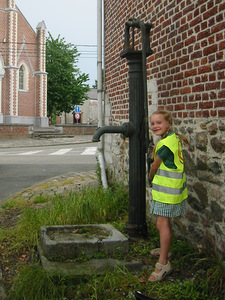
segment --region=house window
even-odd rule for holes
[[[26,65],[24,64],[22,64],[19,68],[19,90],[28,91],[28,69]]]

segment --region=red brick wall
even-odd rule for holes
[[[1,125],[0,123],[0,140],[3,139],[14,139],[27,138],[31,138],[30,134],[29,133],[29,129],[30,125]],[[96,132],[97,126],[89,125],[65,125],[61,124],[55,127],[58,127],[63,128],[63,132],[64,134],[73,135],[92,135]]]
[[[144,0],[136,1],[104,0],[105,20],[105,86],[111,105],[113,118],[121,120],[128,117],[128,71],[126,59],[120,59],[119,54],[123,47],[125,22],[130,18],[138,18],[144,22],[150,22],[154,25],[150,33],[151,48],[155,53],[147,59],[147,67],[148,79],[156,79],[158,87],[158,105],[173,112],[174,117],[186,118],[217,117],[224,117],[225,93],[225,61],[224,57],[225,45],[225,2],[221,0],[196,0],[156,1]],[[137,46],[140,50],[140,39],[136,36]]]
[[[89,125],[88,126],[82,125],[66,125],[60,124],[62,125],[58,125],[58,127],[63,127],[63,133],[71,135],[93,135],[95,132],[97,128],[97,126],[93,126]]]
[[[4,0],[0,0],[0,7],[4,9],[6,8],[6,1]]]
[[[18,138],[16,139],[23,138],[28,138],[29,136],[29,126],[21,125],[12,125],[14,126],[6,125],[0,125],[0,139],[13,139]]]
[[[18,116],[38,116],[40,111],[37,111],[35,105],[36,101],[36,78],[33,73],[37,70],[37,65],[38,57],[36,39],[36,35],[34,31],[20,13],[18,13],[18,52],[20,51],[23,44],[23,39],[25,36],[25,47],[22,52],[20,56],[18,62],[18,66],[21,62],[25,62],[28,68],[29,72],[29,81],[28,85],[29,87],[28,91],[18,91],[18,101],[19,105]]]

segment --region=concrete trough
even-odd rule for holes
[[[45,258],[50,261],[55,261],[72,260],[80,257],[84,255],[88,256],[92,256],[98,253],[102,253],[110,255],[114,253],[118,250],[123,253],[128,253],[129,249],[129,241],[125,236],[110,224],[89,224],[87,225],[57,226],[45,226],[40,228],[40,243],[39,248]]]

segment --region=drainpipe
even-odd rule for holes
[[[103,123],[102,116],[102,100],[103,96],[102,83],[102,0],[97,0],[97,87],[98,107],[98,127],[102,127]],[[105,167],[103,151],[103,142],[101,139],[98,144],[98,157],[101,170],[101,180],[104,188],[108,187],[106,174]]]

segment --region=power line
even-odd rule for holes
[[[85,50],[81,50],[77,52],[78,57],[80,55],[87,55],[85,54],[92,55],[97,55],[97,51],[89,51]],[[0,53],[4,54],[13,53],[16,51],[12,49],[6,49],[0,48]],[[33,49],[26,49],[24,52],[31,55],[34,54],[40,53],[37,49],[31,50]],[[22,49],[17,49],[17,54],[19,54],[21,50]],[[46,50],[42,50],[41,52],[42,54],[46,53]],[[22,51],[21,53],[23,53]]]
[[[17,50],[16,55],[21,55],[21,58],[22,57],[27,54],[30,58],[38,58],[40,53],[46,56],[46,48],[42,50],[39,52],[37,48],[36,47],[45,44],[38,44],[30,42],[16,42],[17,46],[22,45],[28,46],[23,49],[18,47]],[[97,59],[97,45],[95,44],[79,44],[73,46],[81,48],[88,48],[86,49],[77,49],[77,55],[75,58],[76,62],[78,62],[80,58],[81,59]],[[16,54],[13,52],[15,52],[13,48],[11,47],[9,48],[10,43],[12,45],[16,43],[10,42],[0,42],[0,55],[1,54],[8,57],[11,54]],[[5,45],[5,47],[1,45],[1,44]],[[32,48],[32,46],[35,46],[35,47]],[[27,47],[30,46],[31,46],[31,47]]]
[[[6,42],[3,41],[0,41],[0,44],[11,44],[24,45],[22,44],[27,45],[46,45],[46,43],[42,43],[30,42],[18,42],[18,40],[15,44],[15,42],[4,41]],[[75,44],[69,43],[65,45],[71,44],[72,46],[79,47],[96,47],[97,49],[97,44]]]

